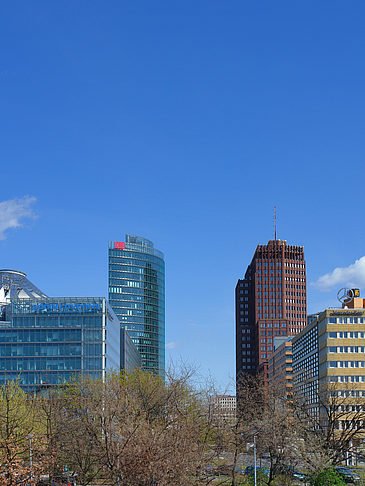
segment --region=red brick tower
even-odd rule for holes
[[[307,318],[306,291],[306,272],[303,246],[288,245],[286,241],[276,240],[270,240],[267,245],[258,245],[252,260],[246,271],[244,280],[238,280],[236,288],[236,375],[237,381],[243,372],[253,374],[260,370],[264,372],[265,379],[267,379],[267,362],[273,351],[273,338],[279,336],[294,335],[301,331],[306,324]]]

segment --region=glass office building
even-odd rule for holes
[[[163,253],[155,248],[152,242],[144,238],[127,234],[124,242],[117,241],[109,242],[109,302],[120,321],[121,327],[127,329],[141,356],[143,369],[164,375],[165,366],[165,266]]]
[[[0,290],[6,296],[0,303],[0,384],[17,379],[26,391],[35,392],[49,386],[61,384],[81,374],[96,378],[104,378],[107,371],[120,370],[120,322],[104,298],[47,297],[32,285],[27,285],[27,297],[21,298],[17,297],[24,294],[17,279],[26,275],[19,272],[14,279],[12,274],[7,280],[4,276],[5,271],[0,271],[0,283],[3,276],[3,284]],[[38,298],[33,295],[37,292]]]
[[[137,368],[141,368],[142,363],[141,362],[141,356],[134,343],[129,335],[127,330],[125,329],[121,329],[120,338],[120,353],[121,369],[126,370],[124,371],[129,371],[133,370]]]

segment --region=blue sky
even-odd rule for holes
[[[60,1],[12,1],[1,5],[0,26],[0,135],[1,185],[0,196],[0,267],[21,269],[48,295],[107,295],[107,241],[123,239],[126,232],[150,238],[166,255],[166,338],[168,359],[182,359],[198,367],[202,375],[211,374],[222,389],[234,377],[234,286],[251,260],[256,246],[273,238],[273,205],[278,207],[278,237],[305,247],[308,281],[308,311],[317,311],[336,303],[336,289],[349,284],[365,288],[364,229],[364,166],[365,6],[363,1],[254,2],[236,1]],[[335,274],[314,282],[337,267],[344,268]]]

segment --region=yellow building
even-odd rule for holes
[[[350,429],[355,427],[362,433],[362,426],[365,422],[365,382],[365,299],[355,298],[343,309],[327,309],[319,314],[308,326],[292,339],[293,367],[293,384],[294,392],[297,396],[302,398],[306,406],[322,423],[327,419],[326,415],[325,404],[332,400],[332,408],[336,414],[336,427],[338,431]]]

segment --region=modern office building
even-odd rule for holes
[[[273,352],[273,338],[280,336],[288,336],[296,334],[304,328],[307,322],[306,289],[306,267],[303,247],[290,245],[285,241],[274,239],[266,245],[258,245],[252,260],[246,271],[244,278],[238,280],[235,292],[236,312],[236,378],[238,383],[242,374],[255,374],[259,369],[263,371],[266,384],[268,379],[267,363]]]
[[[165,266],[163,253],[155,248],[152,242],[144,238],[127,234],[124,242],[117,241],[109,242],[109,302],[120,321],[121,327],[127,329],[130,336],[140,353],[142,362],[142,369],[163,375],[165,368]]]
[[[141,361],[141,357],[127,330],[125,329],[121,329],[120,338],[120,353],[121,369],[126,371],[130,371],[137,368],[141,368],[142,363]]]
[[[353,299],[358,301],[341,309],[328,309],[318,314],[317,319],[312,321],[303,331],[292,338],[293,368],[293,387],[296,397],[302,400],[308,410],[318,419],[325,421],[327,415],[321,404],[327,397],[324,395],[330,393],[332,397],[346,398],[345,409],[340,412],[338,423],[338,430],[345,429],[351,424],[351,413],[364,406],[365,388],[365,301],[361,299]]]
[[[291,399],[293,386],[292,379],[292,347],[291,336],[287,336],[285,337],[280,337],[274,338],[274,351],[268,361],[268,381],[272,391],[276,395],[280,395],[288,399]]]
[[[24,273],[11,270],[0,271],[0,385],[9,380],[18,379],[23,388],[27,391],[35,392],[47,387],[63,383],[82,374],[96,378],[104,378],[106,372],[120,369],[120,322],[105,299],[97,297],[48,297],[30,282]]]

